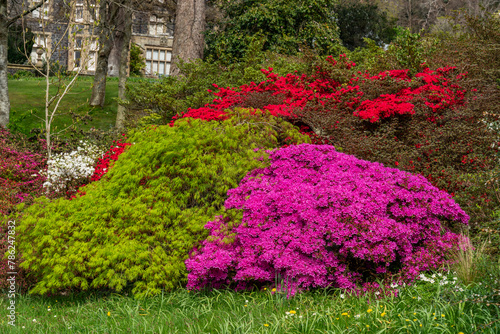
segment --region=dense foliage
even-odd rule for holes
[[[8,30],[8,46],[7,57],[8,63],[17,64],[24,64],[28,61],[27,58],[31,54],[34,42],[34,35],[31,30],[32,29],[19,24],[12,24]]]
[[[300,2],[284,0],[270,0],[230,1],[221,1],[221,8],[225,17],[213,27],[209,27],[206,33],[207,50],[205,52],[205,57],[221,60],[228,63],[232,63],[244,57],[247,53],[250,42],[255,39],[262,39],[264,43],[264,50],[268,50],[282,54],[295,55],[303,48],[307,47],[322,55],[338,54],[341,48],[335,10],[336,0],[305,0]]]
[[[134,43],[131,43],[130,53],[129,68],[130,75],[135,76],[142,76],[144,68],[146,67],[145,63],[145,59],[142,54],[143,54],[141,47]]]
[[[388,44],[395,37],[395,20],[388,18],[387,13],[380,10],[377,4],[352,1],[342,1],[335,7],[338,20],[338,26],[340,30],[340,38],[344,46],[350,50],[367,45],[363,38],[369,38],[381,46],[386,43]]]
[[[18,244],[25,260],[22,266],[29,269],[38,282],[32,292],[41,294],[71,288],[86,290],[90,288],[107,288],[118,291],[130,287],[136,297],[159,293],[163,289],[173,289],[186,279],[184,261],[193,245],[207,237],[203,227],[206,222],[222,212],[228,189],[234,188],[247,172],[265,165],[265,154],[257,149],[269,149],[290,143],[307,141],[291,125],[270,115],[238,109],[231,119],[221,123],[196,120],[180,120],[174,127],[164,126],[136,132],[129,140],[134,144],[127,149],[103,178],[82,188],[85,195],[70,200],[60,199],[52,201],[42,198],[11,218],[22,216],[18,229]]]
[[[439,269],[458,247],[460,235],[450,232],[454,223],[467,224],[469,217],[453,200],[450,195],[432,186],[424,177],[358,159],[353,156],[336,152],[332,146],[303,144],[280,149],[270,154],[271,166],[250,172],[235,189],[228,191],[229,197],[225,204],[226,209],[243,209],[243,217],[241,223],[228,217],[219,217],[205,225],[211,235],[203,244],[202,249],[193,253],[186,263],[189,274],[188,289],[199,289],[206,286],[220,287],[234,283],[240,288],[249,288],[254,284],[272,284],[278,275],[285,281],[293,294],[297,288],[336,287],[353,290],[358,283],[371,282],[378,277],[398,275],[404,280],[413,280],[420,272]]]

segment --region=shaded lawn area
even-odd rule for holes
[[[104,107],[91,107],[87,104],[91,96],[91,92],[93,81],[93,77],[80,77],[72,88],[62,100],[58,108],[59,112],[53,123],[53,129],[55,126],[56,131],[67,127],[72,124],[72,119],[68,112],[73,112],[79,115],[84,115],[87,111],[92,118],[92,120],[86,124],[81,123],[77,126],[82,129],[87,130],[93,127],[102,130],[108,130],[113,127],[116,119],[117,102],[118,92],[118,82],[116,78],[112,78],[108,79],[106,87],[106,98]],[[29,78],[16,80],[10,79],[8,82],[11,107],[11,118],[9,127],[13,130],[28,134],[35,128],[42,128],[42,121],[40,118],[44,119],[45,95],[46,84],[44,78]],[[53,77],[54,83],[51,87],[50,92],[51,96],[57,92],[57,85],[56,78]]]

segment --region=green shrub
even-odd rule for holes
[[[29,78],[35,77],[35,74],[33,72],[25,70],[19,70],[13,74],[11,78],[16,80],[20,79]]]
[[[162,126],[136,131],[129,140],[134,143],[119,159],[104,178],[80,189],[85,195],[72,200],[59,199],[52,202],[45,198],[40,198],[30,207],[16,213],[10,218],[18,221],[18,244],[25,261],[21,266],[32,271],[38,282],[31,292],[41,294],[71,288],[86,290],[93,288],[107,288],[118,291],[130,288],[135,296],[142,297],[179,286],[187,277],[184,262],[193,246],[207,236],[204,225],[216,215],[222,214],[227,191],[236,187],[247,172],[265,165],[267,160],[265,150],[294,142],[307,142],[308,138],[300,134],[289,123],[269,115],[253,115],[245,109],[236,109],[232,118],[221,123],[187,119],[178,121],[174,127]]]
[[[142,76],[142,72],[145,67],[146,67],[144,58],[142,55],[142,51],[141,47],[134,43],[131,44],[130,55],[129,67],[130,75],[133,76]]]

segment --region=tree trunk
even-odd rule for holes
[[[126,1],[125,4],[127,5],[122,8],[124,20],[124,28],[120,58],[118,93],[119,99],[123,101],[126,100],[126,85],[128,73],[129,63],[130,46],[132,31],[132,13],[130,10],[131,1]],[[119,102],[116,121],[116,125],[115,125],[118,130],[122,130],[124,128],[125,114],[126,108]]]
[[[7,20],[8,22],[7,13],[7,0],[0,0],[0,127],[5,127],[9,124],[10,107],[10,103],[8,93],[7,63],[8,61],[8,29]]]
[[[108,71],[108,60],[114,44],[114,36],[113,27],[117,27],[117,13],[119,9],[115,2],[109,3],[107,11],[108,1],[102,0],[100,4],[99,13],[100,23],[99,46],[99,50],[91,98],[89,104],[92,106],[98,106],[103,107],[105,103],[105,99],[106,79]]]
[[[203,33],[205,29],[205,0],[178,0],[177,5],[173,46],[172,55],[172,65],[170,71],[170,76],[176,76],[180,74],[177,64],[179,60],[188,61],[203,58],[204,42]]]

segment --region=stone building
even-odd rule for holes
[[[43,50],[41,57],[44,62],[49,54],[52,63],[71,71],[80,70],[82,74],[93,75],[95,72],[98,48],[98,31],[97,26],[98,8],[93,0],[49,0],[44,5],[25,17],[24,21],[18,21],[25,27],[29,27],[35,36],[33,50],[30,56],[33,63],[36,63],[38,48]],[[162,7],[163,0],[159,0],[151,12],[133,10],[132,42],[141,48],[145,64],[144,75],[153,77],[169,74],[170,67],[174,24],[168,19],[172,16]],[[120,42],[118,38],[115,42],[109,58],[108,76],[118,76],[119,66]],[[11,12],[15,13],[23,10],[22,6],[12,2]],[[31,6],[42,0],[30,0]]]

